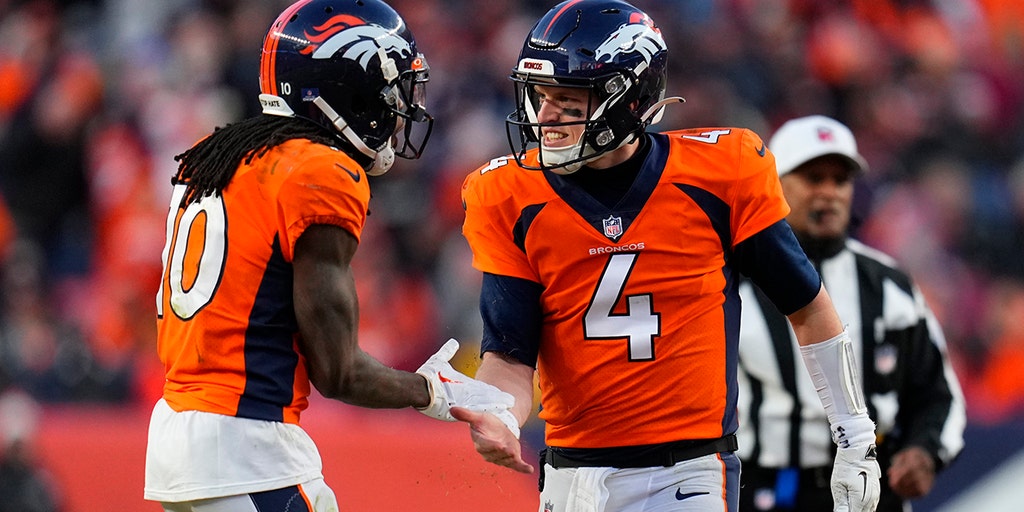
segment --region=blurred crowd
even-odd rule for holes
[[[659,23],[670,49],[669,94],[685,96],[687,103],[669,108],[658,130],[700,126],[745,126],[766,138],[787,118],[817,113],[835,117],[853,128],[871,169],[858,181],[856,236],[897,258],[920,284],[946,330],[950,354],[965,389],[971,422],[999,422],[1024,414],[1024,162],[1024,1],[1006,0],[634,0]],[[42,403],[95,402],[151,405],[159,395],[163,372],[155,353],[155,305],[174,157],[212,129],[258,113],[258,62],[262,36],[287,0],[0,0],[0,391],[23,392]],[[503,117],[513,110],[509,73],[530,26],[554,1],[392,0],[408,22],[432,69],[427,103],[438,122],[423,160],[402,162],[372,185],[371,216],[356,261],[363,347],[390,365],[411,370],[450,336],[471,347],[480,339],[477,299],[479,283],[461,232],[460,188],[464,175],[491,158],[508,153]],[[461,364],[472,367],[474,354],[469,350]]]

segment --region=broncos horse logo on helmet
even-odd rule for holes
[[[627,24],[622,25],[618,30],[608,36],[598,47],[595,52],[595,62],[614,62],[617,55],[625,53],[639,52],[647,62],[651,62],[658,53],[666,51],[667,47],[659,31],[646,16],[640,16],[634,13]]]
[[[310,47],[303,52],[311,52],[313,59],[329,59],[341,52],[340,58],[357,61],[364,69],[368,69],[371,58],[377,54],[378,50],[382,49],[388,54],[395,53],[404,58],[409,58],[412,52],[412,48],[408,41],[398,35],[387,32],[383,27],[367,23],[363,20],[347,15],[333,17],[321,26],[313,27],[321,33],[314,35],[306,34],[310,42],[319,44]]]
[[[366,174],[373,176],[382,174],[390,168],[396,156],[413,159],[420,156],[430,134],[433,122],[425,107],[425,85],[429,78],[429,68],[404,20],[389,6],[379,0],[348,2],[337,0],[311,0],[297,3],[283,12],[271,26],[265,39],[261,59],[260,98],[264,114],[304,118],[328,129],[363,156]]]
[[[633,141],[651,124],[659,121],[664,105],[682,98],[665,98],[667,75],[667,46],[658,29],[646,13],[621,0],[568,0],[555,6],[536,23],[526,40],[511,78],[515,84],[516,108],[506,119],[507,134],[513,154],[520,166],[529,169],[543,169],[562,174],[574,172],[590,161]],[[556,148],[540,145],[538,165],[531,165],[524,157],[529,146],[539,142],[542,124],[537,117],[539,109],[534,88],[541,85],[586,88],[597,103],[583,121],[558,125],[579,124],[585,126],[581,138],[572,146]]]

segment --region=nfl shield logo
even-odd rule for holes
[[[605,236],[614,240],[621,236],[623,232],[622,221],[621,217],[609,216],[609,218],[603,220],[603,228]]]
[[[885,343],[875,347],[875,367],[877,372],[882,375],[889,375],[895,370],[898,362],[898,353],[896,348],[893,344]]]

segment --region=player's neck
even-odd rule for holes
[[[642,133],[637,139],[603,155],[599,158],[587,163],[585,167],[592,169],[608,169],[622,164],[630,160],[644,144],[645,137]]]
[[[575,173],[564,176],[567,180],[577,185],[608,208],[613,208],[628,192],[640,171],[648,153],[650,145],[645,137],[641,137],[629,158],[616,165],[605,168],[593,168],[587,165]]]

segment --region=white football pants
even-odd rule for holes
[[[539,512],[736,512],[738,507],[740,462],[733,452],[712,454],[681,462],[669,467],[637,468],[555,468],[545,463],[544,488],[540,495]]]

